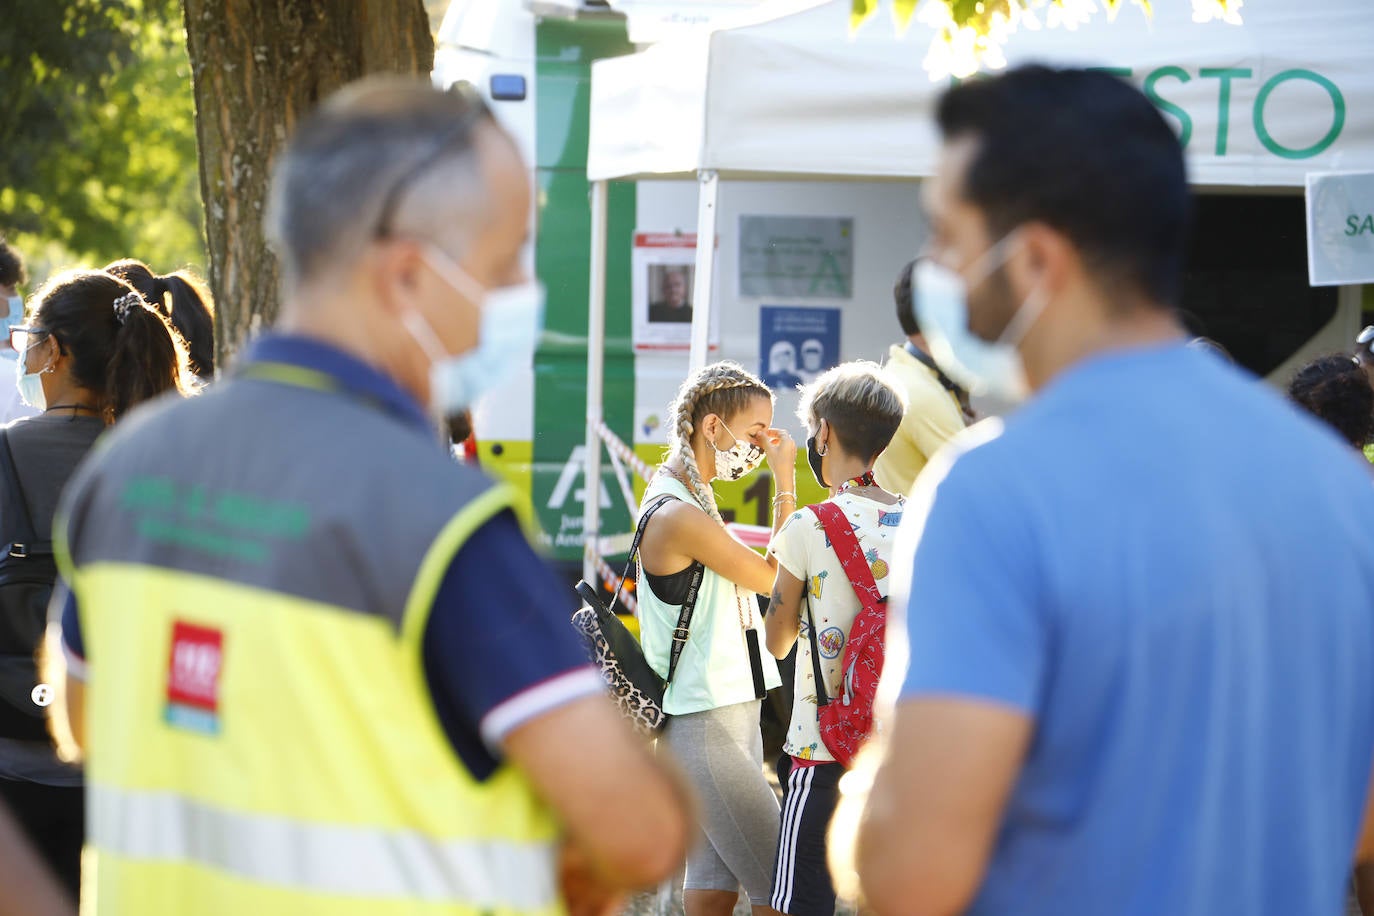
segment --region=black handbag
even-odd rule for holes
[[[704,565],[694,564],[688,592],[672,637],[667,678],[661,678],[645,658],[639,643],[614,613],[621,589],[635,561],[640,543],[650,517],[667,502],[677,497],[665,494],[644,510],[633,538],[626,567],[610,606],[605,605],[595,589],[584,580],[577,583],[576,590],[586,604],[572,615],[573,626],[581,636],[589,656],[605,680],[620,711],[638,732],[647,736],[660,731],[668,718],[663,709],[664,694],[673,677],[682,651],[688,639],[690,622],[704,573]]]
[[[39,680],[35,656],[43,637],[48,607],[57,573],[51,540],[38,540],[29,504],[21,486],[6,430],[0,428],[0,480],[4,488],[2,497],[10,510],[4,513],[11,526],[2,534],[8,541],[0,545],[0,702],[6,706],[5,714],[0,714],[0,737],[24,740],[43,741],[48,739],[44,717],[45,709],[33,699]]]

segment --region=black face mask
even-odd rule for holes
[[[817,482],[824,488],[829,489],[829,486],[824,477],[822,471],[822,457],[817,450],[815,441],[817,436],[813,435],[807,439],[807,459],[811,470]]]

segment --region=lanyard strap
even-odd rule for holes
[[[424,418],[422,414],[412,414],[376,395],[345,384],[331,373],[283,361],[264,360],[249,363],[239,368],[235,374],[239,377],[253,380],[264,381],[320,392],[344,395],[378,411],[405,421],[432,434],[437,431],[427,420],[422,425],[413,421]]]
[[[810,602],[810,583],[803,583],[804,591],[803,596],[806,606],[813,672],[816,689],[817,707],[827,706],[830,701],[826,687],[820,659],[818,639]]]

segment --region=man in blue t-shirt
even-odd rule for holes
[[[934,236],[930,258],[916,270],[916,299],[933,354],[953,377],[993,394],[1035,393],[1011,419],[977,425],[937,458],[914,493],[898,550],[894,623],[891,674],[883,689],[897,703],[856,844],[863,890],[877,912],[1145,916],[1234,913],[1280,916],[1339,912],[1359,843],[1374,751],[1374,486],[1350,449],[1239,370],[1187,347],[1169,306],[1176,301],[1190,206],[1181,149],[1164,120],[1134,88],[1103,73],[1028,67],[950,90],[937,110],[944,145],[937,175],[924,188]]]

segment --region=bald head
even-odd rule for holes
[[[398,235],[423,238],[460,253],[493,218],[487,176],[493,159],[517,159],[513,145],[472,91],[438,91],[426,80],[397,77],[376,77],[355,83],[337,93],[301,123],[275,168],[267,229],[280,257],[287,294],[318,279],[348,271],[373,240]]]

